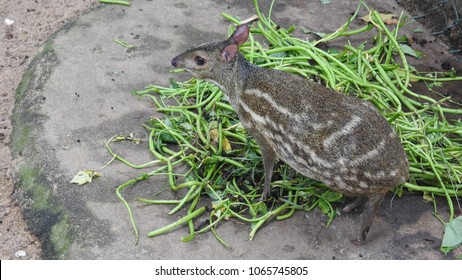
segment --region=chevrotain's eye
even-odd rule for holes
[[[195,63],[199,66],[201,66],[205,64],[206,62],[206,61],[203,57],[197,56],[195,58]]]

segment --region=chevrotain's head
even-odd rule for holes
[[[234,62],[237,55],[239,46],[243,44],[247,40],[249,33],[249,27],[246,25],[239,25],[235,31],[227,40],[220,42],[203,44],[195,48],[189,50],[173,58],[171,64],[176,68],[183,68],[197,78],[207,80],[217,81],[222,77],[226,76],[226,71],[229,71],[230,65]]]

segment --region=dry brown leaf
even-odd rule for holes
[[[390,25],[398,23],[397,15],[395,14],[387,14],[379,13],[380,17],[385,24]],[[361,17],[361,21],[362,20],[366,22],[371,22],[371,14],[368,14],[368,15]]]
[[[215,142],[218,142],[218,138],[219,134],[218,133],[218,129],[211,129],[209,134],[210,134],[211,139]]]
[[[228,139],[224,136],[222,136],[222,148],[224,152],[228,153],[232,151],[232,147]],[[210,131],[210,135],[211,139],[214,143],[218,143],[219,137],[218,129],[211,129]]]
[[[224,136],[223,135],[222,144],[222,148],[224,152],[228,153],[232,151],[232,147],[228,139]]]
[[[398,23],[398,19],[391,19],[387,20],[384,20],[384,23],[388,25],[398,24],[396,23]]]

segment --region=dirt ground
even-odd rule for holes
[[[14,197],[14,173],[11,152],[9,145],[12,128],[11,121],[11,115],[13,110],[15,91],[23,74],[30,62],[40,50],[42,45],[50,35],[91,6],[97,4],[98,0],[77,0],[73,1],[59,0],[28,0],[16,1],[0,0],[0,132],[0,259],[41,259],[41,245],[38,239],[29,233],[19,208]],[[404,5],[411,13],[420,14],[424,9],[422,4],[420,9],[412,9],[411,4],[418,1],[398,1],[397,4]],[[452,32],[449,37],[452,47],[460,47],[462,41],[459,34]],[[12,28],[5,23],[6,19],[13,20]],[[439,62],[443,68],[448,67],[443,65],[446,61]],[[425,22],[426,26],[431,27],[431,22]],[[425,4],[429,3],[437,1],[425,1]],[[458,5],[461,1],[455,0]]]
[[[41,244],[37,238],[31,235],[28,231],[20,210],[14,198],[12,157],[9,146],[12,127],[10,118],[14,105],[15,91],[28,64],[40,50],[41,46],[50,35],[98,1],[94,0],[78,0],[74,1],[58,0],[34,0],[16,1],[0,0],[0,18],[1,22],[0,35],[0,141],[0,259],[40,259]],[[13,20],[12,29],[7,27],[5,19]]]

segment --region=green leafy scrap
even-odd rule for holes
[[[81,170],[73,177],[70,183],[74,184],[83,185],[92,182],[93,178],[100,177],[101,175],[97,171],[89,170]]]
[[[441,251],[447,254],[451,251],[458,247],[462,245],[462,216],[460,216],[455,219],[447,223],[445,223],[445,230],[443,240],[442,239]]]

